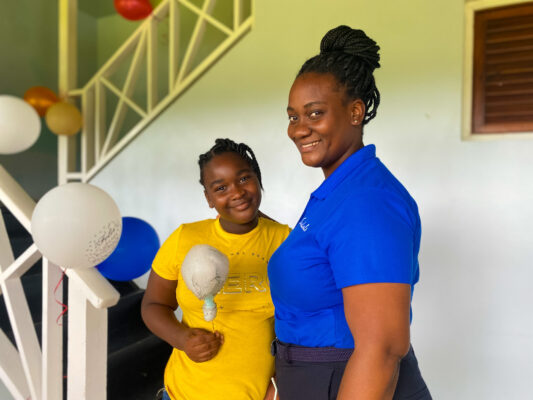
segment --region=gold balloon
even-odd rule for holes
[[[59,101],[58,97],[56,95],[53,91],[46,87],[40,86],[35,86],[28,89],[24,95],[24,100],[30,104],[38,113],[42,117],[45,115],[48,108],[53,104]]]
[[[82,117],[80,112],[77,107],[69,103],[63,102],[58,102],[49,107],[45,117],[46,123],[51,132],[58,135],[74,135],[82,128]]]

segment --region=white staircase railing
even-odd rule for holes
[[[34,243],[15,260],[3,218],[0,213],[0,284],[16,345],[12,344],[4,332],[0,329],[0,378],[16,400],[58,400],[63,398],[63,328],[55,321],[63,309],[57,302],[62,302],[61,268],[43,258],[42,273],[42,306],[41,347],[22,286],[21,277],[42,257]],[[69,293],[67,399],[106,399],[107,344],[107,309],[118,302],[119,294],[95,268],[79,270],[66,269],[66,274],[69,278]],[[30,232],[31,218],[35,202],[0,164],[0,200],[25,229]]]
[[[224,4],[232,7],[232,21],[222,20],[214,14],[216,0],[204,0],[201,8],[191,0],[164,0],[83,88],[65,91],[69,98],[79,98],[84,119],[84,123],[80,137],[60,138],[71,143],[64,146],[65,151],[60,156],[60,182],[74,180],[86,182],[92,178],[159,114],[209,68],[246,33],[251,29],[253,21],[253,2],[249,0],[226,0]],[[185,11],[196,20],[191,34],[186,37],[180,37],[180,25],[183,21]],[[216,31],[218,39],[214,48],[209,42],[210,51],[205,51],[205,33],[208,28]],[[113,76],[128,69],[122,83],[113,82]],[[168,35],[162,44],[158,34],[168,23]],[[111,106],[107,100],[110,94],[115,104]]]
[[[216,0],[204,0],[200,8],[198,0],[164,0],[83,88],[76,89],[76,23],[77,0],[59,0],[59,91],[61,96],[79,101],[84,119],[81,135],[73,137],[60,137],[58,153],[59,184],[74,180],[88,182],[99,171],[174,100],[182,94],[230,48],[251,29],[253,21],[253,0],[225,0],[225,4],[232,7],[230,21],[219,18],[214,14]],[[62,268],[43,258],[42,281],[42,332],[40,345],[20,279],[42,256],[34,244],[15,260],[3,218],[0,214],[0,284],[15,341],[15,346],[0,329],[0,378],[16,400],[63,400],[63,328],[55,322],[62,311]],[[68,331],[67,400],[106,399],[107,348],[107,309],[118,302],[119,294],[95,268],[64,271],[69,278]],[[0,200],[29,233],[35,203],[12,177],[0,165]],[[197,18],[189,38],[180,37],[180,15],[185,11]],[[223,38],[205,52],[203,41],[207,28],[216,30]],[[168,35],[165,53],[161,52],[159,28],[168,24]],[[113,75],[128,63],[126,75],[122,86],[113,81]],[[109,94],[115,96],[116,105],[109,115],[110,108],[106,101]],[[129,130],[128,110],[137,118]],[[141,84],[146,86],[140,91],[141,99],[135,97]],[[162,77],[161,70],[166,70],[166,78]]]

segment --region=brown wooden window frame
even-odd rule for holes
[[[507,71],[517,71],[526,64],[529,72],[529,61],[521,63],[521,57],[531,61],[533,67],[533,49],[529,49],[524,53],[511,57],[499,55],[506,50],[499,52],[500,45],[485,43],[485,34],[487,26],[491,27],[491,42],[505,39],[502,35],[500,27],[493,29],[494,21],[511,17],[522,16],[524,10],[533,13],[533,0],[480,0],[467,2],[465,6],[465,53],[464,76],[463,113],[463,132],[462,136],[465,140],[510,137],[533,137],[533,104],[531,110],[531,119],[529,115],[529,92],[533,96],[533,91],[528,91],[528,84],[514,86],[517,92],[524,92],[525,96],[508,97],[509,90],[505,90],[505,94],[502,93],[501,85],[509,85],[505,76]],[[503,35],[516,35],[511,31]],[[485,55],[485,49],[489,49],[488,56]],[[527,73],[533,78],[533,71]],[[527,53],[531,50],[531,56]],[[507,88],[513,89],[512,85]]]

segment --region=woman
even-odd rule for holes
[[[322,38],[320,54],[305,62],[292,85],[287,109],[289,119],[288,134],[297,146],[304,165],[322,168],[326,179],[313,193],[296,227],[269,260],[269,276],[275,309],[275,326],[277,339],[273,344],[273,351],[276,355],[276,377],[281,399],[432,399],[419,371],[416,358],[410,345],[410,305],[414,284],[419,280],[418,257],[421,228],[416,204],[407,191],[375,156],[375,146],[362,144],[363,126],[375,117],[380,98],[373,75],[373,70],[379,66],[378,45],[362,31],[339,25]]]

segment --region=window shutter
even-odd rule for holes
[[[474,23],[474,53],[472,123],[472,133],[492,133],[533,131],[533,1],[520,5],[493,9],[476,12]]]

